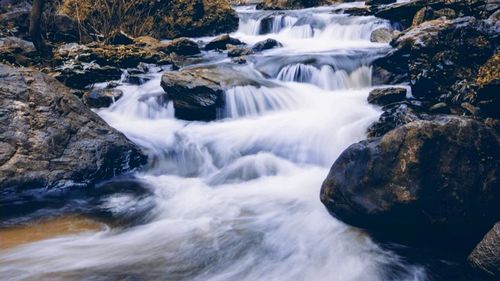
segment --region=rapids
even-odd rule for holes
[[[238,8],[240,19],[239,29],[232,35],[249,44],[268,38],[279,40],[285,47],[266,51],[248,58],[250,70],[242,67],[240,71],[256,71],[273,86],[238,86],[226,91],[226,107],[219,113],[219,120],[207,123],[182,121],[174,118],[172,104],[161,98],[160,74],[152,73],[146,83],[141,85],[123,84],[124,97],[107,109],[99,110],[99,115],[148,152],[150,161],[146,168],[136,173],[135,177],[149,188],[150,195],[139,198],[122,194],[111,194],[98,203],[115,213],[132,213],[147,209],[135,225],[57,237],[20,246],[0,252],[0,275],[2,280],[277,280],[283,281],[302,280],[374,281],[379,280],[426,280],[426,271],[422,267],[408,264],[395,254],[377,245],[367,235],[336,220],[328,213],[319,200],[319,188],[331,165],[343,150],[351,144],[363,139],[367,128],[381,113],[380,109],[368,104],[366,99],[371,87],[371,61],[388,50],[389,45],[369,42],[370,32],[379,27],[390,27],[388,22],[372,17],[352,17],[338,11],[344,6],[288,11],[258,11],[250,6]],[[223,63],[228,60],[221,55],[211,53],[212,63]]]

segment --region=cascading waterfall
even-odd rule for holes
[[[111,211],[133,213],[151,203],[151,210],[134,226],[64,236],[28,244],[0,252],[0,274],[3,280],[228,280],[270,281],[299,280],[375,281],[380,280],[426,280],[425,269],[402,262],[399,257],[375,244],[364,234],[334,219],[321,204],[318,197],[320,186],[330,166],[347,146],[364,138],[367,127],[378,118],[381,111],[365,102],[371,86],[371,70],[368,62],[387,46],[369,42],[370,31],[389,24],[373,17],[355,17],[333,13],[328,8],[308,9],[299,11],[260,12],[248,7],[241,7],[240,28],[233,35],[250,44],[271,37],[283,43],[284,47],[253,56],[250,65],[256,72],[271,69],[268,74],[269,84],[234,87],[226,91],[226,106],[220,111],[220,120],[208,123],[190,122],[174,119],[172,104],[162,96],[159,73],[143,85],[120,85],[125,95],[109,108],[97,111],[107,122],[125,134],[149,154],[150,164],[135,176],[150,188],[151,194],[145,199],[136,200],[121,194],[110,195],[97,206]]]

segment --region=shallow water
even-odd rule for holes
[[[369,39],[371,31],[379,27],[390,27],[387,22],[373,17],[353,17],[332,12],[332,8],[320,8],[297,11],[262,12],[250,7],[240,7],[240,28],[234,36],[249,44],[268,38],[275,38],[285,46],[247,58],[250,64],[235,70],[252,75],[258,73],[265,82],[260,86],[239,86],[226,91],[226,105],[215,122],[188,122],[175,119],[172,105],[161,98],[160,74],[151,74],[151,80],[142,85],[121,85],[125,96],[109,108],[97,112],[110,124],[124,133],[150,155],[150,164],[135,176],[147,185],[151,194],[139,200],[129,195],[110,195],[99,203],[111,212],[130,213],[147,210],[138,224],[129,227],[67,235],[0,251],[0,274],[3,280],[328,280],[351,281],[402,280],[426,280],[425,268],[408,264],[395,254],[381,248],[366,235],[334,219],[319,202],[319,189],[331,165],[343,150],[351,144],[364,138],[367,127],[379,117],[381,110],[368,104],[366,98],[372,86],[370,62],[389,49],[388,45],[371,43]],[[266,17],[268,26],[262,29]]]

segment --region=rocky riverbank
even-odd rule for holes
[[[370,94],[369,102],[383,106],[384,112],[378,121],[370,127],[368,140],[352,145],[336,161],[322,187],[321,200],[333,215],[346,222],[368,230],[383,240],[430,247],[448,247],[465,261],[476,244],[480,243],[469,259],[472,266],[498,277],[499,259],[498,235],[489,234],[480,242],[483,237],[500,218],[499,145],[499,85],[500,73],[498,67],[499,3],[495,1],[408,1],[390,4],[395,1],[367,1],[369,14],[388,19],[403,28],[390,41],[393,50],[387,55],[374,61],[374,82],[380,84],[408,84],[412,92],[400,94],[401,88],[376,89]],[[497,246],[479,246],[485,244]]]

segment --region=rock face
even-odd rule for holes
[[[109,32],[109,26],[121,29],[128,34],[135,36],[149,35],[159,39],[182,37],[195,37],[218,34],[235,30],[238,25],[238,19],[227,0],[155,0],[135,1],[135,3],[121,2],[114,2],[115,8],[121,12],[121,18],[109,18],[106,13],[106,5],[108,1],[70,0],[63,0],[58,12],[67,15],[74,19],[80,19],[85,31],[91,35],[96,30],[106,36]]]
[[[485,236],[470,255],[468,259],[470,264],[474,267],[478,268],[489,274],[493,276],[500,277],[500,222],[497,222],[494,226]]]
[[[54,79],[46,75],[31,69],[17,69],[0,64],[0,103],[1,107],[0,122],[0,190],[12,190],[16,192],[32,188],[50,188],[87,185],[124,173],[145,163],[146,159],[138,147],[130,142],[124,135],[110,127],[98,116],[84,106],[82,102],[65,87]]]
[[[492,63],[486,64],[489,60],[493,61],[497,39],[493,26],[485,22],[479,21],[471,17],[465,17],[452,20],[442,19],[428,21],[405,31],[390,43],[396,48],[388,56],[375,60],[374,65],[374,83],[379,84],[409,82],[412,89],[412,94],[417,98],[423,100],[431,100],[435,103],[443,102],[459,108],[464,102],[480,108],[485,107],[484,111],[477,113],[489,116],[495,116],[491,99],[484,96],[489,102],[480,103],[481,99],[478,93],[478,86],[479,76],[484,76],[485,72],[478,71],[484,66],[484,70],[491,68]]]
[[[458,117],[442,117],[429,121],[418,121],[410,123],[391,131],[380,138],[369,139],[353,145],[344,152],[333,165],[321,189],[321,200],[331,213],[344,222],[376,232],[381,232],[383,236],[402,241],[418,240],[436,244],[448,242],[451,234],[465,251],[476,243],[499,217],[500,213],[499,155],[500,149],[498,136],[490,129],[481,123],[470,119]]]

